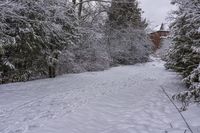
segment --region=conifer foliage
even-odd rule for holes
[[[173,0],[171,4],[175,4],[178,6],[178,10],[174,11],[175,18],[171,25],[172,30],[173,34],[173,43],[171,48],[168,54],[168,60],[166,66],[168,68],[173,69],[182,74],[184,78],[184,80],[183,80],[187,85],[191,91],[185,92],[180,94],[175,97],[178,99],[183,99],[187,101],[188,101],[192,100],[196,102],[200,102],[200,34],[199,30],[200,24],[200,1],[198,0]]]
[[[112,28],[124,28],[128,27],[141,28],[143,26],[144,28],[145,20],[144,23],[143,23],[141,15],[142,14],[142,10],[139,8],[138,3],[136,0],[113,0],[110,8],[109,17],[109,23]]]
[[[45,76],[48,74],[48,70],[49,68],[50,77],[55,76],[54,68],[56,64],[58,57],[59,51],[65,49],[69,45],[74,45],[77,37],[77,30],[75,26],[77,25],[74,10],[66,1],[56,0],[7,0],[0,3],[0,40],[1,54],[0,58],[2,65],[2,79],[4,80],[21,81],[28,80],[30,77]],[[8,81],[1,81],[6,82]]]

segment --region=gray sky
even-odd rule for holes
[[[172,0],[138,0],[140,4],[140,6],[144,12],[143,16],[148,20],[150,21],[152,25],[151,26],[152,28],[156,26],[156,25],[160,25],[162,22],[167,23],[166,18],[167,17],[169,12],[174,8],[174,6],[170,4],[170,1]]]

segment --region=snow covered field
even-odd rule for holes
[[[176,73],[165,70],[163,64],[165,63],[156,58],[152,62],[130,66],[124,66],[116,67],[106,71],[100,72],[94,72],[78,74],[70,74],[61,76],[54,79],[47,79],[22,83],[17,83],[4,85],[0,85],[0,133],[183,133],[187,128],[185,124],[173,106],[161,90],[159,86],[163,86],[170,95],[171,95],[180,91],[185,87],[181,84],[180,78]],[[189,108],[189,110],[183,113],[186,118],[193,129],[195,133],[200,133],[200,108],[194,105]]]

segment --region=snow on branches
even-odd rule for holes
[[[11,66],[15,66],[16,70],[25,70],[29,69],[29,74],[37,72],[35,73],[45,74],[47,65],[48,65],[47,58],[49,56],[56,50],[61,50],[65,49],[70,45],[74,45],[77,40],[78,36],[77,31],[78,31],[77,27],[78,23],[75,13],[74,9],[70,3],[64,0],[8,0],[0,3],[0,48],[2,52],[1,60],[6,60],[7,64],[13,64]],[[4,76],[13,75],[13,74],[8,73],[8,69],[6,64],[3,70]],[[23,75],[24,72],[17,72],[16,77]],[[26,80],[29,76],[28,77],[22,80]]]
[[[198,0],[173,0],[172,3],[177,5],[178,9],[174,12],[175,16],[176,16],[171,25],[171,27],[173,35],[173,42],[171,50],[170,48],[169,57],[166,65],[168,69],[169,68],[174,69],[182,74],[184,78],[184,80],[183,80],[192,91],[185,92],[177,96],[181,96],[186,97],[187,94],[195,95],[195,99],[200,96],[199,94],[200,84],[199,86],[200,80],[200,71],[199,67],[200,61],[200,51],[199,53],[200,45],[200,35],[199,31],[200,23],[200,1]],[[192,92],[195,91],[195,93]],[[194,96],[189,96],[192,97]]]
[[[25,81],[37,78],[49,77],[54,77],[58,74],[77,72],[101,70],[108,69],[111,65],[126,64],[133,64],[139,62],[143,62],[148,60],[150,42],[144,30],[147,24],[141,17],[141,10],[138,6],[137,1],[126,0],[119,3],[114,0],[108,3],[104,1],[83,1],[79,3],[75,0],[71,2],[67,0],[0,0],[0,63],[2,64],[0,67],[1,78],[3,83],[8,82]],[[124,21],[117,20],[118,15],[122,17]],[[115,10],[120,8],[120,12],[115,12]],[[129,12],[127,16],[122,15],[127,12]],[[134,6],[130,8],[129,3]],[[116,25],[113,28],[112,24]]]

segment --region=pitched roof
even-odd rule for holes
[[[154,29],[153,27],[153,32],[160,31],[169,31],[169,28],[167,24],[162,23],[161,25],[157,25]]]

